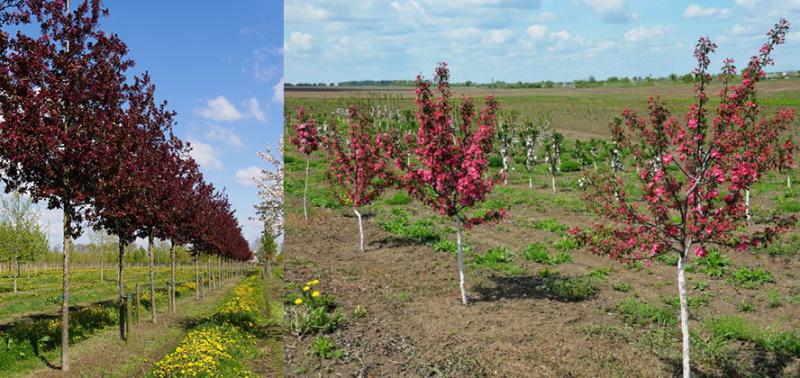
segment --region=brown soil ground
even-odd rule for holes
[[[541,279],[534,273],[545,266],[518,258],[516,262],[529,273],[513,276],[467,269],[467,286],[471,304],[465,308],[459,301],[456,261],[450,254],[434,252],[429,246],[403,240],[385,232],[368,219],[364,224],[369,247],[365,254],[358,252],[357,222],[348,212],[317,210],[310,223],[288,213],[285,247],[287,282],[300,282],[319,277],[321,290],[332,293],[349,320],[331,336],[346,353],[340,360],[321,360],[307,352],[313,337],[285,336],[287,376],[343,376],[378,377],[443,376],[562,377],[674,377],[679,370],[680,337],[667,338],[668,349],[676,353],[666,355],[649,346],[642,330],[625,324],[615,307],[623,298],[634,297],[659,305],[664,297],[677,296],[675,267],[658,264],[642,271],[628,270],[619,264],[581,250],[571,252],[574,262],[549,268],[572,277],[599,267],[613,268],[596,298],[570,303],[551,296],[541,289]],[[688,273],[689,288],[700,279],[709,281],[710,303],[692,311],[692,327],[698,327],[698,320],[719,314],[737,314],[775,329],[800,329],[799,304],[787,304],[773,309],[765,304],[764,292],[771,287],[784,293],[800,286],[796,273],[799,259],[742,253],[733,256],[734,266],[764,266],[774,274],[776,283],[761,290],[740,289],[698,273]],[[519,226],[526,222],[549,217],[571,225],[586,225],[590,217],[549,208],[514,208],[500,225],[479,227],[466,232],[466,238],[478,254],[501,244],[517,252],[530,242],[558,240],[554,234]],[[768,375],[800,376],[800,361],[775,361],[773,355],[752,356],[746,345],[739,346],[737,368],[728,371],[697,361],[697,376],[744,376],[753,368]],[[756,304],[756,311],[742,314],[736,307],[744,300]],[[366,307],[369,315],[359,319],[350,315],[358,304]],[[632,284],[632,291],[625,293],[611,289],[618,281]],[[534,190],[546,192],[544,184]]]

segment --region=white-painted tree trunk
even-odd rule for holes
[[[466,293],[465,284],[464,261],[463,255],[462,234],[462,222],[460,218],[456,216],[457,228],[457,262],[459,273],[459,284],[461,296],[462,304],[467,305],[468,303]]]
[[[749,222],[751,220],[750,207],[750,193],[749,189],[745,191],[745,210],[746,220]]]
[[[364,234],[363,229],[362,216],[358,210],[354,206],[353,210],[356,215],[358,219],[359,230],[360,240],[360,250],[361,252],[365,252],[364,243]]]
[[[13,293],[17,294],[18,290],[18,279],[20,275],[20,264],[18,258],[15,258],[16,269],[13,278]]]
[[[679,257],[678,264],[678,284],[680,307],[680,314],[682,337],[682,356],[683,378],[690,378],[690,346],[689,323],[688,305],[685,278],[685,270],[686,258],[688,254],[690,246],[688,244],[684,251],[684,254]]]
[[[533,188],[532,183],[532,179],[533,178],[529,177],[529,189],[532,189]]]
[[[148,239],[148,243],[147,252],[149,256],[149,278],[150,302],[151,322],[156,324],[156,302],[155,293],[154,270],[154,252],[152,248],[153,242],[153,237],[149,235]]]
[[[309,165],[310,161],[308,158],[306,161],[305,180],[304,189],[303,204],[304,216],[305,220],[308,220],[307,196],[308,187],[309,173]]]
[[[552,190],[554,193],[557,192],[556,185],[555,175],[551,177]]]
[[[789,175],[788,174],[786,180],[787,184],[787,188],[791,189],[791,184],[792,186],[791,180],[791,176]]]

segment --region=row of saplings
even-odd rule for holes
[[[15,190],[28,194],[32,200],[63,210],[63,288],[61,316],[61,371],[69,371],[70,260],[73,239],[79,237],[87,224],[119,238],[119,293],[120,315],[125,312],[123,262],[124,247],[138,238],[170,240],[173,245],[190,245],[194,256],[204,253],[241,261],[249,260],[252,254],[234,215],[227,197],[205,181],[196,163],[190,156],[191,147],[172,133],[175,113],[167,108],[166,102],[158,103],[155,97],[155,87],[147,73],[134,76],[129,70],[133,65],[126,45],[117,35],[101,30],[102,22],[107,13],[100,0],[82,0],[73,11],[69,1],[8,1],[0,10],[0,70],[3,78],[0,82],[0,135],[0,176],[7,191]],[[155,300],[152,250],[150,249],[150,300]],[[171,283],[174,287],[175,255],[173,247]]]
[[[771,116],[762,115],[756,94],[756,84],[765,77],[764,68],[772,64],[770,55],[775,46],[783,43],[789,27],[788,22],[782,19],[768,32],[768,40],[742,70],[738,71],[732,60],[726,60],[718,79],[722,84],[716,109],[710,108],[707,88],[714,78],[708,71],[711,54],[717,46],[707,38],[700,38],[693,53],[697,59],[695,100],[683,118],[674,117],[657,99],[649,99],[647,118],[627,108],[618,121],[611,124],[616,149],[628,148],[637,157],[648,156],[652,158],[641,159],[638,177],[643,196],[630,197],[617,173],[622,161],[614,157],[614,175],[599,171],[585,173],[583,196],[586,206],[603,218],[603,222],[588,228],[571,230],[573,236],[593,251],[623,262],[646,260],[668,253],[678,254],[677,275],[683,348],[683,375],[690,376],[688,313],[685,268],[690,255],[705,256],[707,245],[720,245],[742,250],[768,243],[795,223],[793,216],[777,216],[758,225],[747,223],[745,193],[766,172],[790,166],[795,146],[787,136],[795,120],[792,109],[780,109]],[[499,104],[487,96],[484,109],[477,113],[472,99],[466,97],[457,110],[452,106],[448,67],[443,63],[437,67],[433,81],[416,78],[416,120],[419,130],[404,134],[376,129],[369,118],[352,105],[349,109],[348,130],[339,130],[336,122],[319,122],[299,108],[292,141],[301,153],[309,155],[322,146],[330,163],[327,174],[342,204],[351,206],[359,221],[360,249],[365,250],[360,208],[369,203],[391,185],[407,190],[410,195],[456,223],[458,270],[462,304],[467,305],[462,244],[462,229],[501,219],[506,214],[502,210],[485,213],[478,217],[467,216],[467,210],[485,199],[497,179],[488,175],[488,158],[493,149]],[[307,217],[306,199],[304,194],[304,211]]]

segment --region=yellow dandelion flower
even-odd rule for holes
[[[316,298],[320,296],[320,292],[318,291],[313,291],[311,295],[312,295],[312,297]]]
[[[296,298],[294,302],[297,305],[299,305],[303,303],[303,302],[302,298]]]
[[[301,289],[305,292],[310,290],[310,286],[305,286]]]

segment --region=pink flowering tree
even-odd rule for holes
[[[306,116],[304,107],[300,107],[297,112],[297,123],[293,125],[295,132],[295,136],[291,138],[291,142],[297,147],[298,151],[306,155],[306,162],[305,179],[303,201],[303,206],[304,216],[306,220],[308,219],[307,200],[307,195],[308,187],[310,155],[319,148],[320,139],[315,119],[310,119]]]
[[[454,110],[450,101],[452,93],[448,82],[449,72],[444,62],[436,68],[435,83],[440,96],[435,96],[432,89],[433,83],[418,76],[416,86],[417,119],[419,126],[412,159],[408,161],[401,158],[396,159],[396,164],[403,173],[400,182],[411,195],[443,215],[454,219],[457,226],[457,243],[459,279],[462,304],[467,305],[462,239],[462,226],[469,227],[501,218],[504,214],[503,210],[487,213],[480,217],[469,218],[464,214],[467,209],[484,200],[495,184],[491,178],[487,177],[488,157],[492,150],[498,104],[492,97],[486,97],[486,108],[481,112],[475,128],[475,108],[471,98],[465,98],[459,110],[459,117],[454,117]]]
[[[720,79],[723,85],[719,93],[720,102],[716,110],[710,109],[707,89],[713,77],[706,71],[710,63],[709,56],[717,47],[707,38],[700,38],[694,51],[698,64],[694,73],[697,79],[695,101],[682,119],[675,118],[656,98],[649,101],[649,117],[643,118],[627,108],[623,113],[622,121],[627,129],[627,137],[638,141],[631,145],[636,155],[654,157],[644,161],[638,176],[644,198],[630,198],[621,179],[609,176],[595,176],[584,195],[586,205],[603,217],[605,221],[589,231],[572,230],[580,239],[590,245],[592,251],[625,262],[651,259],[661,254],[678,253],[677,275],[683,348],[683,373],[686,378],[690,373],[688,311],[684,269],[691,254],[705,257],[707,245],[716,245],[743,250],[768,243],[778,234],[795,223],[793,217],[775,217],[760,224],[747,226],[745,222],[744,192],[767,171],[773,169],[775,156],[782,156],[785,164],[790,161],[794,148],[791,141],[780,137],[793,124],[794,110],[781,109],[771,116],[762,116],[756,96],[756,85],[764,76],[764,67],[772,63],[770,54],[775,46],[782,43],[788,30],[788,22],[781,20],[768,34],[769,39],[741,73],[741,83],[730,83],[736,73],[732,60],[726,60]]]
[[[346,133],[338,129],[335,123],[331,124],[326,132],[322,142],[330,163],[328,178],[334,189],[336,196],[343,205],[352,206],[354,212],[358,219],[360,240],[360,251],[365,252],[362,216],[359,208],[370,203],[393,183],[393,177],[389,169],[389,152],[391,148],[388,143],[389,137],[385,134],[377,133],[370,119],[354,106],[350,106],[348,111],[349,117],[349,129]]]

